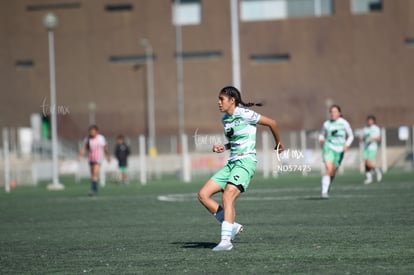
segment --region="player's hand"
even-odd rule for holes
[[[225,147],[222,145],[214,145],[212,149],[214,151],[212,152],[221,153],[225,151]]]
[[[345,145],[343,149],[343,152],[346,152],[348,150],[348,146]]]
[[[284,151],[284,147],[283,144],[279,143],[278,144],[274,149],[278,154],[283,152]]]

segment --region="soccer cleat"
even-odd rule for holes
[[[231,240],[233,241],[236,237],[236,236],[242,232],[243,232],[244,228],[243,225],[236,223],[234,223],[234,224],[231,236]]]
[[[321,193],[321,198],[324,199],[328,199],[329,197],[328,193]]]
[[[382,174],[380,171],[376,173],[377,182],[381,182],[382,178]]]
[[[366,179],[364,182],[364,184],[371,184],[372,183],[372,179]]]
[[[212,249],[212,251],[228,251],[232,250],[233,246],[231,242],[227,241],[221,241],[217,246]]]

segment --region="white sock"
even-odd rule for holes
[[[369,171],[367,172],[366,173],[366,180],[371,181],[372,181],[372,175],[370,171]]]
[[[328,193],[331,180],[330,176],[329,176],[326,175],[322,177],[322,182],[321,180],[322,186],[322,192],[323,194],[327,194]]]
[[[382,180],[382,173],[380,168],[376,168],[375,170],[376,174],[376,177],[378,182]]]
[[[231,240],[231,237],[233,229],[233,224],[226,221],[223,221],[221,229],[221,241],[228,242],[232,241]]]

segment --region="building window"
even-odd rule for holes
[[[241,19],[244,21],[261,21],[268,20],[283,19],[287,17],[287,12],[286,1],[274,0],[243,0],[241,3]]]
[[[133,9],[133,5],[131,4],[109,4],[105,6],[106,11],[111,12],[123,12],[132,11]]]
[[[34,66],[34,61],[32,60],[17,60],[15,64],[16,64],[16,68],[19,69],[32,69]]]
[[[182,55],[182,59],[187,61],[192,60],[206,60],[217,59],[222,57],[222,52],[220,51],[208,51],[206,52],[183,52]],[[180,56],[179,55],[177,52],[176,57]]]
[[[252,55],[250,56],[250,60],[255,64],[277,63],[288,62],[290,59],[290,55],[288,54],[255,54],[257,55]]]
[[[79,2],[67,2],[69,3],[64,3],[48,4],[44,4],[28,5],[27,7],[27,11],[36,11],[53,10],[72,9],[78,9],[81,7],[81,3]]]
[[[409,47],[414,47],[414,38],[410,37],[405,39],[405,44]]]
[[[333,0],[242,0],[241,5],[241,21],[257,21],[274,20],[298,17],[309,17],[330,15],[333,14]]]
[[[201,23],[202,16],[201,5],[201,0],[178,0],[179,4],[174,0],[172,12],[173,10],[173,24],[176,25],[197,25]]]
[[[372,12],[377,12],[382,10],[383,6],[383,1],[381,0],[352,0],[351,5],[352,13],[356,14],[360,14]]]
[[[115,55],[109,57],[109,61],[110,63],[119,64],[145,64],[147,61],[147,56],[145,55]],[[152,58],[152,62],[156,60],[156,56],[154,55],[150,58]]]

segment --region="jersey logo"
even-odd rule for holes
[[[234,129],[232,128],[228,128],[230,129],[226,129],[226,136],[227,138],[231,138],[234,134]]]
[[[255,112],[254,111],[251,117],[252,120],[257,120],[258,114]]]
[[[241,177],[238,175],[236,175],[232,178],[236,181],[239,181],[237,180]]]

